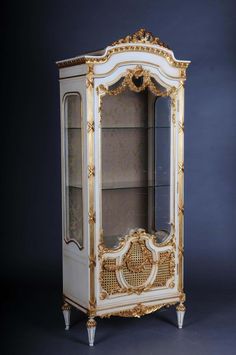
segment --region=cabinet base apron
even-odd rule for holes
[[[167,303],[163,303],[155,304],[155,302],[150,303],[140,303],[127,307],[120,307],[113,310],[112,309],[106,310],[96,310],[96,317],[105,318],[109,318],[113,316],[126,317],[130,317],[139,318],[143,316],[148,314],[153,313],[163,308],[168,308],[176,305],[177,321],[177,325],[179,329],[182,329],[185,312],[186,309],[184,303],[177,299],[172,299]],[[97,323],[94,317],[88,317],[86,325],[88,334],[88,338],[89,346],[94,346],[95,336]],[[70,323],[71,305],[65,302],[62,307],[65,323],[65,330],[70,330]],[[75,303],[74,306],[77,310],[81,310],[81,307],[78,307]],[[183,300],[183,297],[180,298]]]

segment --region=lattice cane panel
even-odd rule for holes
[[[116,273],[116,260],[112,259],[107,259],[103,261],[102,267],[102,271],[100,279],[102,289],[104,290],[109,294],[117,293],[119,291],[120,287],[120,286],[117,280]]]
[[[159,261],[158,266],[158,272],[155,280],[152,287],[154,288],[157,287],[165,287],[167,283],[167,281],[173,277],[174,275],[175,266],[174,257],[174,253],[169,251],[165,252],[160,253]]]
[[[123,268],[123,275],[125,280],[130,287],[139,287],[145,284],[150,275],[152,268],[153,262],[153,258],[152,253],[146,246],[144,241],[132,242],[130,249],[124,257],[122,262]]]
[[[175,256],[174,252],[169,250],[164,252],[160,252],[158,261],[154,261],[152,252],[147,247],[144,240],[138,240],[131,242],[130,248],[121,260],[121,263],[117,264],[115,259],[109,258],[103,260],[100,275],[100,282],[102,291],[101,294],[101,299],[105,299],[109,295],[122,294],[130,294],[135,293],[140,294],[145,291],[156,288],[162,287],[166,287],[168,282],[173,278],[175,271]],[[158,270],[156,277],[153,283],[146,284],[148,279],[149,279],[153,266],[157,263]],[[126,283],[125,287],[118,282],[117,275],[117,270]],[[169,284],[173,285],[173,282]]]

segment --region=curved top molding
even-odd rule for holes
[[[186,69],[190,63],[190,61],[186,61],[178,60],[174,57],[173,51],[169,49],[169,47],[157,37],[155,37],[152,33],[145,30],[146,29],[141,29],[131,35],[129,35],[114,42],[103,50],[101,50],[83,55],[56,62],[57,66],[61,68],[69,67],[82,64],[101,64],[107,62],[110,58],[112,56],[118,53],[125,52],[146,52],[154,54],[165,58],[168,63],[172,66],[176,68]]]

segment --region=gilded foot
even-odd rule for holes
[[[92,317],[90,317],[87,322],[86,326],[87,326],[88,335],[89,345],[90,346],[92,347],[94,344],[95,335],[96,327],[96,322],[94,318]]]
[[[65,330],[69,330],[70,326],[70,322],[71,306],[67,303],[65,302],[62,307],[63,317],[64,315],[65,326]]]
[[[179,303],[181,304],[177,305],[176,309],[177,315],[178,328],[181,329],[182,329],[183,325],[183,322],[186,309],[183,303]]]

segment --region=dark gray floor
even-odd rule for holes
[[[73,311],[71,331],[64,331],[64,324],[62,315],[60,311],[61,300],[60,293],[60,286],[40,283],[36,286],[19,284],[14,290],[7,290],[2,304],[4,319],[4,332],[5,350],[0,354],[49,355],[92,354],[137,355],[164,355],[178,354],[185,355],[236,355],[236,299],[234,290],[223,291],[203,290],[196,289],[188,293],[187,309],[183,330],[178,330],[176,326],[176,316],[174,308],[159,312],[137,319],[114,317],[110,319],[98,319],[95,348],[89,348],[87,344],[86,317],[79,312]]]

